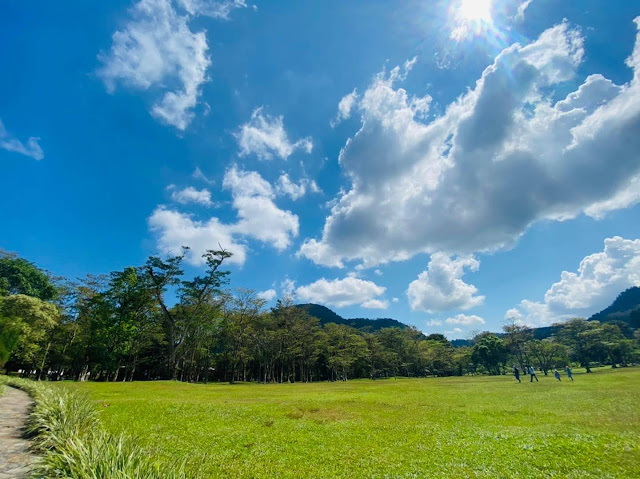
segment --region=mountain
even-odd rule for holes
[[[588,319],[604,322],[621,321],[626,323],[632,328],[640,328],[640,287],[632,287],[619,294],[612,304],[600,312],[593,315]],[[368,328],[372,331],[393,327],[402,328],[408,328],[409,326],[394,319],[388,318],[369,319],[365,318],[354,318],[348,319],[344,318],[325,306],[311,303],[295,305],[306,311],[312,316],[318,318],[321,324],[334,323],[347,325],[359,329]],[[545,339],[555,334],[559,328],[554,326],[531,328],[535,339]],[[474,345],[472,341],[465,339],[451,340],[452,345],[457,347]],[[500,337],[504,333],[495,333]]]
[[[388,318],[369,319],[365,318],[355,318],[347,319],[340,316],[330,309],[321,305],[310,303],[295,305],[299,308],[307,311],[309,315],[318,318],[321,324],[334,323],[347,325],[359,329],[370,328],[371,331],[376,331],[385,328],[395,327],[404,329],[410,327],[394,319]]]
[[[590,317],[589,320],[597,320],[601,322],[622,321],[627,323],[633,328],[640,328],[640,287],[632,287],[619,294],[613,303],[608,307]]]

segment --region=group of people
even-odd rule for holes
[[[535,368],[531,365],[523,365],[522,368],[523,372],[530,375],[530,383],[535,379],[537,383],[539,381],[536,374]],[[520,373],[519,368],[515,365],[513,365],[513,372],[516,379],[521,384]],[[568,364],[565,368],[566,376],[573,382],[572,369]],[[554,375],[557,380],[561,382],[561,376],[557,369],[554,369]]]

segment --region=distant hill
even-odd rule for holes
[[[622,321],[627,323],[634,328],[640,328],[640,287],[632,287],[619,294],[615,300],[611,305],[600,312],[595,314],[588,319],[590,320],[597,320],[601,322]]]
[[[623,321],[633,328],[640,328],[640,287],[632,287],[619,294],[610,306],[590,317],[589,320],[597,320],[601,322]],[[295,305],[305,310],[312,316],[318,318],[321,324],[334,323],[347,325],[359,329],[367,328],[372,331],[393,327],[406,329],[410,326],[391,318],[368,319],[364,318],[344,318],[325,306],[311,303]],[[558,328],[553,326],[531,328],[535,339],[545,339],[555,334]],[[451,340],[452,345],[457,347],[474,345],[472,341],[465,339]],[[504,333],[495,333],[500,337]]]
[[[384,328],[395,327],[404,329],[410,327],[394,319],[388,318],[369,319],[365,318],[354,318],[348,319],[340,316],[330,309],[321,305],[310,303],[308,304],[300,304],[295,306],[306,311],[312,316],[318,318],[321,324],[334,323],[348,325],[355,328],[360,329],[368,328],[372,331],[376,331]]]

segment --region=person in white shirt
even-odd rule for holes
[[[531,376],[530,382],[533,382],[534,377],[537,383],[538,382],[539,382],[538,378],[537,378],[535,370],[533,366],[529,366],[529,370],[530,378]]]

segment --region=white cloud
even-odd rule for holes
[[[435,253],[431,257],[426,271],[422,272],[417,279],[410,283],[407,293],[412,311],[423,311],[431,313],[452,310],[466,310],[482,304],[485,298],[484,296],[477,296],[478,290],[475,286],[465,283],[462,279],[466,268],[475,272],[479,266],[479,262],[471,256],[463,256],[453,259],[442,253]]]
[[[456,316],[445,319],[446,324],[452,324],[468,326],[485,324],[485,320],[477,315],[471,315],[459,314]]]
[[[426,323],[426,325],[431,327],[436,326],[442,326],[443,322],[442,320],[432,319]]]
[[[299,225],[297,216],[288,211],[282,210],[277,207],[273,200],[275,196],[270,184],[255,172],[238,171],[236,167],[232,167],[227,172],[224,179],[223,186],[232,189],[233,205],[238,211],[239,222],[232,227],[234,232],[249,236],[270,244],[280,251],[288,247],[292,238],[297,236]]]
[[[383,274],[383,273],[380,269],[376,269],[375,271],[374,269],[374,273],[379,276],[382,276]]]
[[[316,193],[321,191],[315,181],[307,178],[303,178],[297,183],[293,182],[285,172],[279,178],[276,188],[276,192],[280,195],[287,195],[294,201],[304,196],[309,191]]]
[[[562,271],[559,282],[554,283],[546,293],[543,302],[523,300],[518,307],[508,310],[505,316],[533,326],[547,325],[571,317],[580,316],[587,317],[603,309],[613,302],[619,293],[632,286],[640,286],[640,239],[631,240],[617,237],[605,239],[603,251],[585,257],[581,262],[577,272]]]
[[[287,278],[281,282],[280,287],[282,291],[284,297],[292,298],[294,296],[295,292],[295,281],[292,280],[288,278]]]
[[[517,12],[515,16],[515,19],[519,21],[523,21],[525,17],[525,12],[528,7],[529,7],[533,0],[524,0],[519,6],[517,10]]]
[[[463,332],[461,328],[460,328],[457,327],[452,330],[448,331],[445,331],[444,335],[450,338],[453,337],[459,337],[461,336]]]
[[[208,184],[212,185],[216,182],[207,177],[202,171],[199,167],[196,167],[192,175],[193,178],[196,179],[201,180]]]
[[[352,92],[344,96],[340,101],[338,105],[338,112],[335,119],[330,122],[331,126],[334,127],[342,121],[349,118],[358,98],[357,89],[354,88]]]
[[[178,3],[190,14],[210,17],[224,20],[228,20],[232,11],[238,8],[246,8],[247,6],[245,0],[226,0],[222,1],[202,0],[178,0]]]
[[[293,143],[290,141],[283,125],[283,116],[273,117],[269,115],[263,114],[262,107],[255,109],[252,114],[251,119],[248,123],[243,124],[235,135],[240,148],[239,156],[245,156],[251,154],[255,154],[260,160],[271,160],[275,155],[286,160],[296,149],[301,149],[311,154],[313,146],[311,139],[307,138],[301,139]]]
[[[380,309],[385,310],[387,309],[389,305],[388,301],[384,300],[374,299],[372,299],[365,302],[360,305],[364,308],[371,309]]]
[[[188,187],[178,191],[173,191],[171,195],[172,200],[182,204],[186,204],[193,203],[200,204],[208,207],[213,206],[213,202],[211,200],[211,193],[206,189],[198,190],[193,187]]]
[[[270,290],[263,291],[258,293],[257,296],[259,299],[263,299],[265,301],[269,302],[276,298],[277,294],[275,290],[273,289],[268,289]]]
[[[393,297],[392,300],[393,303],[395,303],[399,302],[399,298],[395,297]]]
[[[295,291],[296,295],[300,300],[338,307],[343,307],[356,304],[360,304],[364,307],[371,307],[373,303],[369,302],[385,292],[386,288],[379,286],[372,282],[350,277],[342,279],[327,280],[323,278],[305,286],[298,287]],[[378,307],[381,303],[375,303]],[[370,306],[363,306],[366,304]]]
[[[181,130],[185,130],[194,116],[193,112],[201,93],[201,86],[206,80],[206,71],[211,63],[208,53],[208,46],[204,31],[194,33],[188,25],[189,15],[179,15],[174,9],[170,0],[141,0],[130,9],[130,17],[122,29],[112,34],[112,46],[108,53],[101,53],[98,57],[103,65],[97,72],[104,82],[108,92],[113,93],[118,83],[142,90],[153,88],[164,92],[162,98],[155,102],[151,110],[152,115],[160,120]],[[172,91],[166,86],[172,84],[180,86]]]
[[[159,248],[163,251],[175,253],[179,251],[181,246],[189,246],[193,249],[189,260],[194,264],[202,264],[200,257],[207,249],[217,249],[219,244],[235,255],[230,260],[242,265],[246,257],[246,251],[241,239],[252,238],[268,244],[281,251],[290,245],[292,238],[298,235],[298,217],[289,211],[279,209],[273,201],[275,196],[271,185],[256,172],[246,172],[233,166],[226,171],[223,183],[224,187],[231,190],[233,208],[237,210],[237,222],[228,225],[214,217],[204,222],[195,220],[190,215],[167,209],[163,206],[158,207],[149,219],[150,229],[157,234]]]
[[[407,259],[419,253],[445,252],[463,254],[511,247],[530,225],[541,220],[567,220],[584,213],[595,217],[640,201],[640,162],[637,155],[640,148],[640,39],[627,63],[634,71],[634,79],[619,87],[600,75],[591,75],[577,91],[554,103],[554,95],[573,78],[584,54],[580,33],[563,23],[544,32],[537,40],[526,46],[516,44],[501,52],[472,88],[447,107],[444,114],[427,122],[418,121],[420,104],[403,89],[395,86],[392,75],[380,74],[358,100],[362,122],[360,130],[345,143],[338,160],[351,181],[350,189],[339,196],[326,220],[321,238],[307,239],[298,253],[321,265],[342,267],[345,261],[360,261],[366,266]]]
[[[194,220],[191,216],[159,206],[153,213],[148,221],[150,230],[156,234],[158,249],[164,252],[172,254],[179,254],[181,246],[189,246],[191,250],[187,259],[192,265],[203,265],[204,261],[201,257],[208,249],[218,250],[220,246],[234,255],[226,261],[229,263],[243,265],[246,258],[246,248],[234,238],[233,228],[220,222],[217,218],[212,218],[205,222]]]
[[[26,145],[9,134],[6,130],[1,119],[0,121],[0,148],[9,151],[21,154],[32,158],[36,160],[40,160],[44,158],[44,154],[42,149],[38,143],[39,138],[35,137],[29,137]]]

